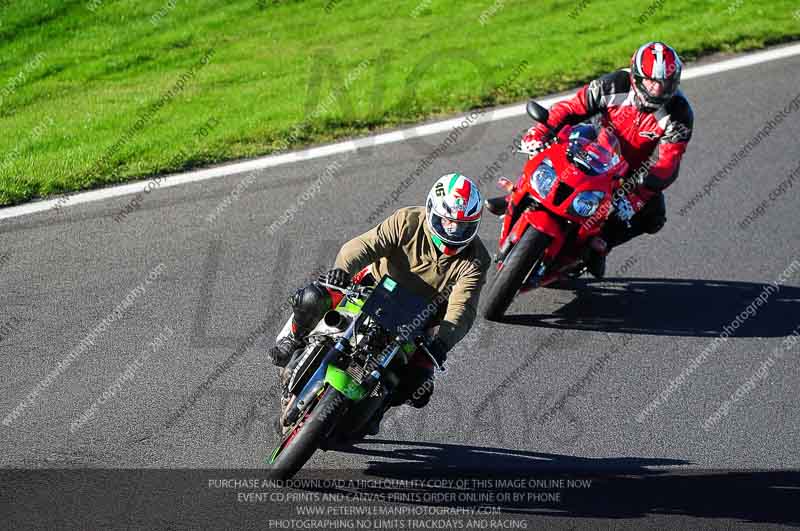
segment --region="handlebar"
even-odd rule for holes
[[[317,281],[320,286],[342,293],[346,296],[350,296],[357,295],[364,293],[371,292],[373,287],[364,286],[357,284],[351,284],[345,288],[324,282],[320,281]]]

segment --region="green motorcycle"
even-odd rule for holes
[[[293,361],[284,372],[284,386],[279,424],[282,435],[281,440],[267,460],[270,476],[275,479],[288,479],[298,472],[318,448],[325,449],[339,442],[356,440],[364,436],[366,428],[375,415],[380,414],[388,405],[393,391],[400,382],[396,370],[406,364],[413,353],[419,348],[429,356],[437,369],[443,370],[425,346],[424,331],[429,320],[436,312],[436,306],[403,288],[387,274],[376,286],[352,285],[345,289],[323,284],[327,287],[341,291],[345,295],[335,309],[328,311],[307,338],[307,345],[301,353],[296,353]]]

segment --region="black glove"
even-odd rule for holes
[[[439,365],[442,369],[447,358],[447,353],[448,349],[444,342],[438,337],[435,338],[427,342],[426,348],[430,353],[436,360]]]
[[[338,268],[333,269],[320,275],[317,281],[328,284],[344,289],[350,284],[350,275],[342,269]]]

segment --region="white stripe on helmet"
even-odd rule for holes
[[[664,46],[660,43],[656,43],[654,46],[655,59],[653,67],[653,72],[652,77],[655,79],[666,79],[666,62],[664,56]]]

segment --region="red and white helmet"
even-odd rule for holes
[[[426,203],[426,218],[435,246],[446,255],[453,255],[464,249],[477,235],[482,215],[483,203],[479,189],[469,178],[458,173],[452,173],[439,178],[429,192]]]
[[[645,44],[636,51],[631,60],[631,79],[636,97],[636,104],[641,110],[652,112],[660,108],[670,100],[678,90],[681,75],[682,63],[676,51],[665,43],[656,41]]]

